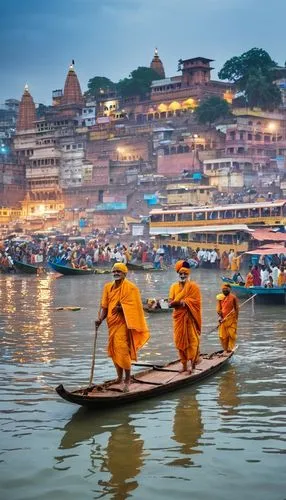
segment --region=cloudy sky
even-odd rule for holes
[[[156,46],[163,62],[167,76],[176,75],[178,59],[202,56],[215,59],[213,78],[227,59],[255,47],[264,48],[279,64],[284,65],[286,58],[286,0],[80,0],[1,0],[0,29],[1,68],[0,73],[0,105],[9,97],[20,98],[26,81],[35,101],[50,104],[52,90],[62,88],[70,61],[74,59],[82,90],[86,90],[88,79],[94,76],[106,76],[115,81],[128,76],[131,71],[139,66],[149,66]]]

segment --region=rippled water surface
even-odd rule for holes
[[[83,500],[101,498],[122,500],[126,498],[151,499],[238,500],[286,500],[286,399],[285,388],[286,306],[252,306],[250,301],[240,311],[238,350],[227,368],[201,384],[164,396],[117,409],[96,413],[80,409],[60,399],[53,389],[62,382],[69,388],[87,384],[89,379],[94,328],[102,286],[111,277],[103,275],[91,277],[40,278],[32,276],[0,276],[1,395],[0,464],[1,477],[0,500]],[[219,274],[214,271],[196,270],[192,276],[201,284],[204,306],[203,351],[210,352],[218,348],[217,332],[211,331],[216,323],[215,296],[220,286]],[[148,317],[152,338],[140,353],[140,359],[147,361],[167,361],[177,358],[172,341],[171,315],[163,314]],[[144,297],[167,296],[170,283],[176,278],[172,271],[160,274],[130,274],[129,278],[138,284]],[[101,325],[96,351],[95,380],[102,381],[115,375],[112,364],[106,356],[107,327]],[[65,305],[81,305],[81,311],[56,311],[57,307]]]

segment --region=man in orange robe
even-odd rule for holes
[[[128,270],[125,264],[121,263],[116,263],[112,269],[114,281],[106,284],[103,291],[99,318],[96,322],[97,329],[106,317],[109,333],[108,354],[112,359],[116,369],[118,377],[116,383],[122,383],[124,373],[124,392],[129,390],[131,370],[131,361],[137,361],[137,352],[148,340],[150,336],[146,322],[139,290],[133,283],[126,279],[126,275]]]
[[[237,297],[231,293],[231,286],[227,283],[222,286],[222,294],[217,295],[217,312],[219,316],[219,337],[225,354],[226,353],[233,351],[236,343],[239,308]]]
[[[249,271],[246,277],[245,286],[246,287],[248,288],[254,286],[254,280],[252,272],[252,266],[249,266]]]
[[[189,280],[190,270],[190,265],[186,262],[182,260],[177,262],[175,268],[179,277],[179,282],[171,285],[169,293],[169,306],[174,308],[173,315],[174,337],[175,345],[179,352],[180,359],[183,366],[182,371],[187,371],[191,372],[199,358],[200,339],[202,319],[201,318],[201,311],[202,305],[200,287],[194,282]]]

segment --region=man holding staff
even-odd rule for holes
[[[219,316],[219,328],[218,330],[221,343],[224,350],[224,354],[228,353],[234,350],[236,342],[237,334],[237,329],[239,309],[238,299],[235,295],[231,293],[231,285],[227,283],[222,285],[222,293],[217,295],[217,312]]]
[[[117,378],[116,383],[122,383],[124,374],[124,382],[123,391],[128,393],[130,384],[131,370],[131,361],[137,361],[137,352],[148,340],[150,336],[146,322],[139,290],[135,285],[125,278],[128,271],[126,264],[121,263],[115,263],[112,269],[114,281],[108,283],[104,286],[101,303],[101,309],[99,314],[99,318],[95,323],[97,329],[106,317],[109,333],[108,354],[112,359],[117,372]]]

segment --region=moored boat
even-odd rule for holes
[[[128,392],[123,391],[120,384],[116,384],[114,380],[89,387],[68,391],[61,383],[55,390],[61,397],[69,402],[92,409],[97,410],[105,408],[110,408],[161,395],[196,383],[212,375],[225,366],[233,354],[233,351],[224,356],[220,350],[209,355],[205,354],[201,355],[199,361],[191,374],[187,372],[180,373],[181,364],[179,360],[165,365],[151,365],[142,363],[141,366],[149,366],[148,370],[138,372],[132,376],[132,382]]]
[[[43,270],[44,270],[45,273],[45,268],[42,266],[38,265],[38,266],[21,262],[22,261],[13,260],[13,264],[16,271],[20,273],[31,274],[37,274]]]
[[[255,296],[256,300],[266,303],[285,303],[286,297],[286,287],[278,287],[268,288],[260,286],[256,286],[246,287],[244,285],[240,285],[235,283],[231,280],[224,277],[221,277],[222,281],[227,282],[231,285],[232,291],[239,297],[251,296]]]
[[[161,272],[166,270],[162,268],[156,268],[151,264],[140,264],[129,262],[128,261],[127,266],[130,271],[134,271],[153,272]]]
[[[74,268],[70,266],[64,265],[49,261],[49,266],[55,271],[61,274],[66,275],[71,275],[75,276],[80,275],[88,275],[101,274],[105,274],[111,272],[108,270],[101,269],[95,268],[88,268],[86,269]]]

